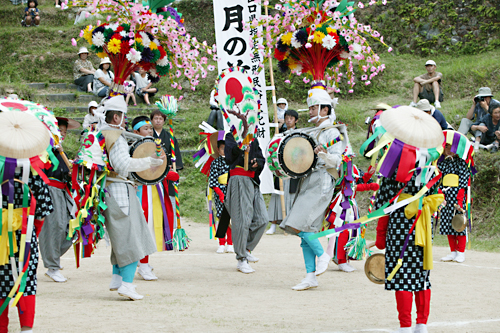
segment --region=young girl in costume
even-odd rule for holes
[[[465,208],[467,190],[470,179],[470,172],[466,162],[453,152],[451,144],[446,144],[445,149],[443,154],[444,158],[438,163],[438,167],[443,175],[443,181],[439,188],[439,192],[444,194],[446,206],[441,210],[440,223],[440,234],[447,235],[451,252],[450,254],[442,258],[441,261],[449,261],[464,262],[465,258],[465,250],[467,239],[466,230],[458,232],[453,229],[451,222],[456,212],[461,213],[454,208],[457,204],[461,209]]]
[[[172,245],[166,243],[172,239],[173,231],[173,210],[165,188],[167,188],[161,184],[156,185],[139,185],[137,195],[144,211],[144,215],[148,224],[148,228],[159,252],[173,249]],[[149,117],[145,116],[140,116],[133,119],[132,126],[134,133],[143,136],[153,136],[153,127]],[[153,268],[149,263],[149,255],[140,260],[137,272],[144,280],[149,281],[158,280],[157,276],[153,273]],[[179,177],[176,172],[170,171],[165,180],[177,181]],[[166,224],[163,214],[166,211],[168,220]],[[165,156],[163,150],[161,155]],[[164,211],[162,206],[166,206]],[[170,235],[167,240],[166,235]],[[163,203],[160,201],[163,197]],[[167,226],[168,230],[164,230]]]
[[[217,218],[220,218],[223,210],[224,200],[227,190],[227,180],[229,171],[229,167],[226,162],[224,155],[225,141],[223,140],[217,140],[217,148],[219,153],[219,157],[212,161],[210,168],[209,181],[209,185],[217,195],[214,196],[217,213]],[[234,253],[234,249],[232,239],[232,233],[230,225],[226,232],[226,236],[223,238],[219,238],[219,246],[216,252],[220,254],[225,252],[230,253]]]

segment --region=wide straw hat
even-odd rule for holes
[[[39,155],[49,146],[51,136],[49,131],[44,124],[33,115],[25,112],[15,112],[4,112],[0,113],[0,156],[3,156],[18,159],[28,158]]]
[[[408,106],[401,106],[383,112],[380,117],[381,124],[385,130],[397,139],[409,145],[420,148],[437,148],[442,146],[444,139],[442,130],[438,122],[431,116],[415,108]]]
[[[109,58],[110,57],[105,57],[100,61],[100,65],[105,64],[111,64],[111,62]]]
[[[70,118],[60,117],[56,117],[59,123],[62,119],[62,121],[66,121],[68,123],[67,128],[67,130],[77,129],[80,127],[80,123],[79,122],[75,120]]]

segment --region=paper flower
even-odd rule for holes
[[[103,33],[102,32],[98,32],[94,34],[93,33],[92,39],[92,43],[97,47],[101,47],[103,46],[105,42],[105,38]]]
[[[114,38],[110,40],[107,46],[109,52],[115,54],[119,52],[120,52],[121,45],[121,41],[118,39]]]
[[[130,49],[129,53],[126,56],[127,59],[132,63],[139,63],[137,62],[141,61],[141,54],[134,49]]]

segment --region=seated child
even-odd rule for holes
[[[126,98],[125,101],[127,105],[131,97],[133,104],[135,106],[137,105],[136,100],[136,98],[134,94],[135,87],[135,83],[134,82],[130,80],[126,80],[124,83],[124,90],[126,94]]]
[[[179,175],[175,172],[169,171],[164,181],[155,185],[142,185],[138,186],[137,196],[142,203],[145,217],[148,223],[148,228],[159,252],[174,249],[171,243],[173,232],[174,220],[173,209],[168,194],[167,180],[174,181],[178,181]],[[149,117],[145,116],[137,116],[132,122],[133,133],[143,136],[153,136],[153,127]],[[147,281],[153,281],[159,279],[153,272],[153,268],[149,263],[149,255],[139,261],[139,267],[137,271],[142,278]],[[167,157],[162,149],[161,154],[162,159]],[[168,229],[164,231],[167,220]],[[150,201],[152,203],[152,207],[147,206]],[[165,211],[167,215],[167,219],[163,216]],[[163,203],[160,199],[163,198]]]
[[[29,0],[25,9],[25,14],[24,25],[29,27],[30,26],[37,26],[40,24],[40,20],[39,11],[37,7],[38,5],[37,0]]]
[[[90,125],[98,123],[99,118],[98,117],[94,115],[94,111],[96,110],[98,106],[97,102],[93,101],[90,101],[88,105],[88,114],[84,117],[83,128],[84,130],[90,126]]]
[[[226,195],[227,187],[227,178],[229,170],[229,166],[227,164],[224,155],[225,141],[220,139],[217,143],[217,148],[220,156],[211,163],[209,178],[209,185],[216,194],[214,197],[217,213],[217,218],[220,218],[222,214],[224,202],[224,196]],[[231,228],[229,225],[225,238],[219,238],[219,246],[216,252],[220,254],[225,252],[230,253],[234,253],[234,250],[232,240]]]

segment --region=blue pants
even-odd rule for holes
[[[325,253],[319,239],[309,240],[309,236],[315,234],[311,232],[301,232],[297,235],[302,239],[301,244],[302,250],[307,273],[311,273],[316,271],[316,257],[319,257]]]
[[[134,278],[138,262],[137,261],[135,262],[130,264],[122,267],[120,267],[117,265],[113,265],[113,274],[116,274],[121,276],[122,277],[122,281],[128,283],[132,283]]]

